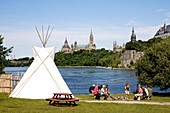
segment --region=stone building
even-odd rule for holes
[[[72,51],[69,46],[68,43],[67,39],[65,39],[64,45],[62,47],[61,52],[68,53],[72,53]]]
[[[78,45],[76,40],[74,43],[74,46],[72,43],[71,47],[72,51],[86,50],[89,50],[96,49],[96,45],[94,43],[94,38],[92,33],[92,29],[90,35],[89,40],[89,44],[83,45]]]
[[[162,27],[160,27],[160,28],[156,33],[154,37],[155,38],[161,37],[162,38],[166,38],[170,36],[170,25],[163,24],[165,25]]]
[[[136,50],[126,50],[125,52],[121,54],[120,61],[121,59],[121,64],[122,64],[126,67],[128,67],[129,66],[131,61],[133,61],[133,63],[136,63],[136,59],[137,60],[142,56],[144,55],[144,52],[139,51],[138,53]]]
[[[125,48],[125,44],[122,45],[124,46],[121,46],[117,45],[117,42],[115,40],[113,43],[113,52],[120,52]]]
[[[122,64],[126,67],[128,67],[130,65],[131,61],[134,63],[136,63],[136,59],[137,60],[142,56],[144,55],[144,52],[133,50],[127,50],[123,52],[120,57],[121,63]],[[134,28],[132,28],[131,42],[133,42],[133,44],[136,40],[136,35],[134,31]]]

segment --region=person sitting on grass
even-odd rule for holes
[[[129,94],[129,90],[131,93],[130,85],[129,87],[128,83],[126,83],[125,88],[126,99],[128,99]]]
[[[148,97],[149,94],[147,89],[143,86],[142,88],[143,90],[143,99],[142,100]]]
[[[147,98],[149,101],[152,95],[152,90],[149,85],[148,87],[147,85],[148,91],[149,95],[148,93],[148,98]]]
[[[94,87],[94,95],[98,94],[98,91],[99,85],[96,85],[95,89]]]
[[[101,97],[100,92],[99,85],[95,85],[97,86],[94,88],[94,93],[95,99],[100,99],[100,95]]]
[[[108,95],[110,95],[109,89],[107,84],[106,83],[106,88],[105,88]]]
[[[89,89],[89,92],[93,94],[91,95],[94,95],[94,91],[95,85],[94,83]]]
[[[137,99],[139,97],[143,96],[143,91],[140,85],[138,85],[138,87],[139,89],[137,94],[135,94],[135,98]],[[140,99],[141,98],[139,98],[139,99]]]
[[[101,89],[101,96],[105,96],[104,100],[107,100],[108,95],[104,84],[103,87]]]

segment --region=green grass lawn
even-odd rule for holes
[[[48,101],[44,100],[38,100],[26,99],[8,98],[9,94],[7,93],[0,93],[0,113],[93,113],[128,113],[126,112],[135,113],[170,113],[170,106],[154,105],[133,104],[127,104],[107,103],[91,103],[81,102],[77,102],[78,105],[73,107],[69,107],[68,105],[61,105],[58,107],[51,105],[47,105],[48,103]],[[155,96],[149,101],[162,102],[170,102],[170,97],[159,97]],[[96,100],[90,95],[74,95],[79,98],[81,99],[79,100]],[[119,94],[117,95],[111,95],[114,96],[124,96],[124,94]],[[132,94],[128,97],[133,98],[134,95]],[[145,100],[143,101],[147,101],[149,100]]]

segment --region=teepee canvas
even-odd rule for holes
[[[57,68],[54,62],[55,48],[56,47],[46,48],[45,49],[45,44],[44,44],[47,38],[43,40],[43,46],[42,48],[36,47],[33,46],[34,60],[26,72],[23,77],[12,92],[9,97],[23,98],[36,99],[40,99],[51,98],[53,95],[53,93],[71,93],[71,92],[68,87]]]

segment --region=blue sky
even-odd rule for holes
[[[54,30],[47,44],[47,47],[56,46],[56,52],[60,50],[63,44],[66,36],[70,45],[76,41],[80,44],[88,44],[90,32],[92,27],[94,38],[94,42],[97,46],[97,48],[104,48],[112,50],[113,48],[113,41],[118,41],[116,42],[120,45],[129,41],[130,42],[131,30],[134,25],[136,36],[137,34],[137,40],[147,40],[153,37],[156,31],[165,23],[170,25],[170,1],[168,0],[129,0],[0,0],[0,33],[5,37],[4,42],[4,46],[10,47],[14,46],[12,55],[15,55],[17,58],[26,56],[33,57],[32,46],[41,46],[41,43],[35,30],[34,26],[36,25],[40,31],[43,23],[46,30],[48,25],[54,26]]]

